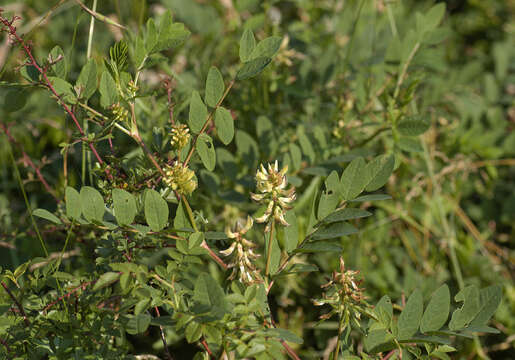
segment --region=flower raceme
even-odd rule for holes
[[[313,300],[314,305],[319,306],[330,304],[333,309],[328,313],[321,316],[320,319],[327,319],[338,313],[340,317],[344,316],[347,320],[352,321],[359,327],[361,326],[359,322],[362,313],[364,313],[367,306],[363,292],[365,290],[360,287],[362,281],[357,279],[360,271],[346,270],[343,258],[340,258],[340,271],[334,271],[329,282],[321,286],[324,289],[328,289],[324,293],[322,299]]]
[[[270,218],[285,226],[289,226],[284,217],[285,211],[291,209],[291,204],[296,198],[295,188],[286,189],[287,184],[286,173],[289,167],[285,166],[279,171],[278,163],[276,160],[273,166],[270,162],[266,168],[262,163],[256,174],[256,179],[257,185],[256,187],[257,193],[251,193],[251,198],[255,201],[267,205],[265,213],[260,217],[255,220],[260,223],[268,222],[265,232],[270,231],[271,225]]]
[[[228,226],[225,231],[226,235],[234,241],[229,248],[219,252],[227,257],[232,255],[231,263],[228,266],[233,269],[229,279],[230,280],[234,279],[239,272],[239,279],[242,283],[249,284],[261,281],[260,280],[259,271],[252,262],[260,256],[252,251],[257,245],[250,241],[243,236],[253,227],[253,219],[248,215],[246,224],[243,226],[239,221],[234,232]]]
[[[184,148],[188,143],[190,136],[189,132],[189,128],[186,125],[182,124],[175,124],[177,125],[173,125],[170,133],[171,137],[171,143],[172,147],[178,150],[180,150]]]
[[[171,189],[177,192],[182,195],[190,195],[197,187],[197,180],[195,176],[195,173],[186,166],[179,162],[175,162],[172,166],[168,166],[165,170],[165,176],[163,180]]]

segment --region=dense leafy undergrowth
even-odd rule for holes
[[[277,1],[237,0],[205,1],[180,0],[1,1],[0,158],[0,358],[14,359],[386,359],[513,358],[515,292],[513,287],[515,203],[515,62],[513,1],[446,1],[318,0]]]

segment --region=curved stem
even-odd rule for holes
[[[269,235],[267,251],[267,258],[266,262],[265,275],[268,276],[269,274],[271,258],[271,254],[273,238],[274,234],[275,224],[275,220],[276,219],[272,218],[271,227]]]
[[[333,356],[333,360],[337,360],[338,358],[340,348],[341,344],[341,338],[343,331],[345,328],[345,318],[344,316],[340,316],[338,331],[338,335],[337,340],[335,351]]]

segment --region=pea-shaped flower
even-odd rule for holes
[[[249,284],[261,281],[259,274],[259,270],[254,266],[253,261],[260,256],[252,251],[257,245],[250,241],[243,236],[253,227],[253,219],[248,215],[246,224],[243,226],[239,221],[234,232],[228,227],[225,231],[226,235],[234,241],[229,248],[221,252],[219,252],[225,256],[231,256],[231,261],[229,264],[229,268],[233,268],[232,272],[229,278],[230,281],[235,278],[238,273],[239,275],[239,279],[242,283]]]
[[[285,166],[279,171],[278,164],[276,160],[274,165],[268,164],[267,168],[261,164],[260,168],[256,174],[256,179],[257,185],[256,187],[257,193],[252,193],[251,198],[255,201],[267,205],[265,213],[260,217],[255,220],[259,223],[263,223],[272,219],[285,226],[289,226],[284,217],[285,211],[291,209],[291,203],[296,199],[295,188],[286,189],[287,184],[286,173],[289,167]],[[270,231],[270,226],[271,222],[269,222],[265,230],[266,232]]]

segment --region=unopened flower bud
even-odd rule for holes
[[[189,128],[186,125],[182,124],[177,124],[172,126],[171,133],[170,132],[171,138],[171,144],[175,149],[180,150],[184,148],[188,143],[190,136],[189,132]]]

